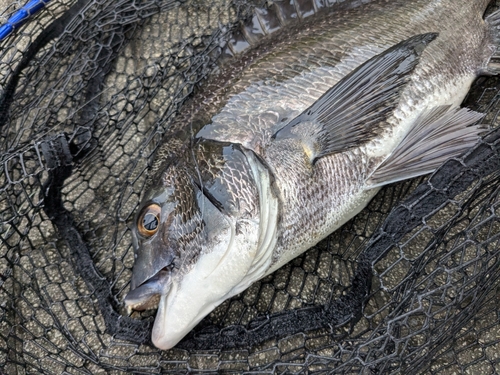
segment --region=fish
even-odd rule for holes
[[[151,335],[153,344],[164,351],[172,348],[218,305],[284,265],[329,235],[362,210],[382,186],[433,172],[446,159],[459,155],[472,146],[487,128],[481,124],[482,114],[460,106],[473,81],[480,75],[496,75],[499,71],[497,48],[499,38],[500,12],[483,17],[490,0],[375,0],[361,6],[332,11],[322,11],[308,18],[291,22],[257,41],[245,51],[224,63],[201,87],[173,120],[162,144],[158,149],[146,180],[146,188],[132,225],[134,260],[130,290],[123,301],[129,311],[158,308]]]

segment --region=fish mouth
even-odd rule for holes
[[[131,291],[125,296],[124,301],[129,316],[134,310],[141,311],[157,308],[161,299],[161,295],[166,295],[170,290],[172,281],[171,272],[168,267],[164,267],[154,276]]]

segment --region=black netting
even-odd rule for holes
[[[269,6],[271,2],[221,1],[122,0],[118,1],[72,0],[48,4],[43,12],[1,43],[0,52],[1,101],[0,110],[0,346],[0,373],[13,374],[38,373],[59,374],[224,372],[243,373],[375,373],[492,374],[500,372],[500,316],[497,303],[500,296],[500,217],[495,210],[500,207],[500,131],[494,130],[463,157],[447,161],[432,177],[384,187],[366,209],[326,240],[215,310],[172,350],[160,351],[149,343],[154,310],[127,316],[122,301],[129,288],[134,257],[129,225],[137,207],[151,158],[179,107],[221,58],[227,59],[226,42],[240,31],[240,22],[250,18],[255,7]],[[477,79],[466,101],[469,108],[487,113],[485,121],[495,127],[500,109],[499,79],[493,77]],[[24,3],[4,4],[3,20]]]

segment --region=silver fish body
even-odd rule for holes
[[[371,199],[382,185],[431,172],[444,159],[462,152],[475,142],[482,126],[470,126],[483,116],[459,107],[474,79],[482,73],[498,73],[491,59],[497,47],[497,13],[485,21],[482,16],[490,0],[393,0],[378,1],[350,10],[320,14],[278,31],[221,69],[183,109],[173,122],[170,133],[157,153],[133,230],[136,256],[130,292],[125,301],[130,309],[158,308],[153,333],[153,344],[162,349],[170,349],[216,306],[291,260],[327,236],[359,212]]]

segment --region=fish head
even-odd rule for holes
[[[131,282],[131,291],[124,300],[128,309],[143,310],[156,307],[160,296],[168,293],[172,283],[172,279],[182,268],[182,262],[186,262],[189,256],[196,257],[196,248],[192,243],[200,243],[204,236],[200,213],[195,197],[196,193],[188,175],[182,166],[172,165],[160,176],[158,183],[152,185],[145,194],[135,216],[131,230],[135,259]]]
[[[217,146],[215,151],[200,152],[194,161],[184,160],[167,168],[145,195],[136,216],[132,230],[135,258],[130,291],[125,298],[125,304],[129,310],[142,310],[158,307],[152,334],[153,344],[161,349],[168,349],[174,346],[204,317],[223,301],[245,289],[264,274],[269,267],[275,242],[277,211],[276,201],[269,189],[270,183],[269,175],[251,153],[246,153],[229,146]],[[261,205],[270,193],[273,205],[270,210],[267,206],[261,213]],[[262,177],[267,190],[261,191]],[[269,220],[264,225],[260,225],[263,219]]]

